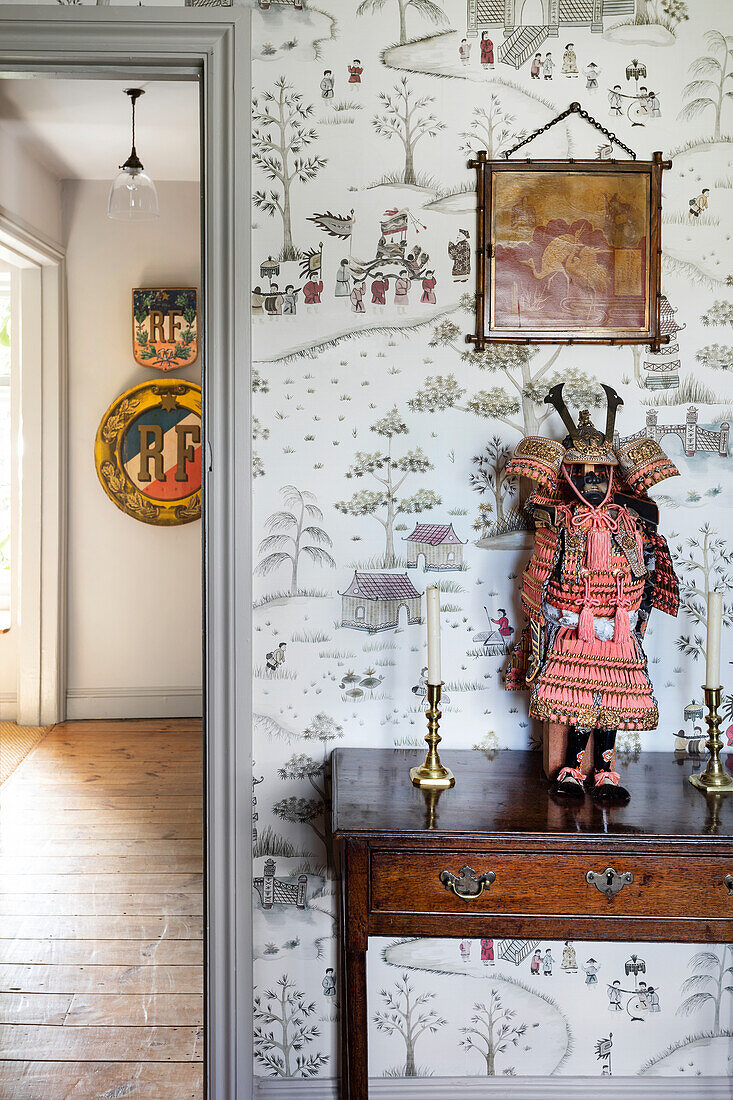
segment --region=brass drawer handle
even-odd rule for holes
[[[614,868],[609,866],[601,873],[590,871],[586,873],[586,883],[594,886],[610,900],[622,890],[625,885],[633,883],[635,877],[629,872],[617,873]]]
[[[439,876],[440,880],[447,890],[452,890],[456,895],[464,900],[472,900],[480,896],[483,892],[485,887],[489,888],[496,878],[494,871],[488,871],[478,877],[475,870],[467,865],[460,869],[458,876],[447,870],[442,871]]]
[[[728,873],[724,878],[724,883],[727,888],[729,896],[733,896],[733,874]]]

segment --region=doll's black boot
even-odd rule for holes
[[[627,803],[630,798],[630,793],[621,783],[619,774],[613,769],[612,764],[617,730],[596,729],[594,733],[594,741],[593,762],[594,766],[593,785],[591,792],[592,797],[599,802],[622,804]]]
[[[553,792],[560,795],[577,798],[584,798],[586,793],[581,765],[583,754],[588,743],[591,730],[580,727],[570,727],[568,734],[568,740],[565,765],[560,769],[553,787]]]

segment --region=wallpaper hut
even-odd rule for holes
[[[400,608],[407,608],[407,625],[419,624],[421,620],[421,595],[415,588],[406,574],[368,573],[355,572],[352,581],[342,596],[342,625],[373,632],[397,627],[399,620]]]
[[[661,334],[669,336],[669,343],[663,344],[658,352],[646,351],[643,368],[647,371],[645,382],[646,388],[653,390],[678,388],[680,383],[679,377],[680,361],[677,333],[686,326],[677,324],[675,319],[676,309],[671,306],[667,297],[662,295],[660,303]]]
[[[560,28],[587,27],[594,33],[603,32],[603,16],[635,16],[635,0],[595,0],[542,0],[543,25],[522,25],[524,0],[468,0],[467,15],[468,34],[474,36],[487,29],[501,27],[507,39],[501,48],[499,59],[518,67],[549,37],[558,37]],[[522,60],[514,60],[521,56]]]
[[[417,568],[420,554],[424,554],[424,571],[461,570],[463,562],[463,543],[456,534],[451,524],[440,525],[416,524],[414,531],[403,540],[407,542],[407,568]]]

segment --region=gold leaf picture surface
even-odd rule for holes
[[[494,172],[492,183],[493,228],[491,286],[491,331],[547,332],[552,331],[645,332],[649,325],[649,178],[646,174],[562,173],[539,170],[535,172]]]

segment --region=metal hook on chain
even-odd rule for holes
[[[579,102],[573,101],[567,109],[549,122],[526,137],[504,153],[504,158],[508,160],[510,156],[529,143],[541,134],[549,130],[572,114],[577,114],[604,135],[613,144],[617,145],[629,155],[632,160],[636,160],[636,153],[613,133],[597,121],[583,108]]]

